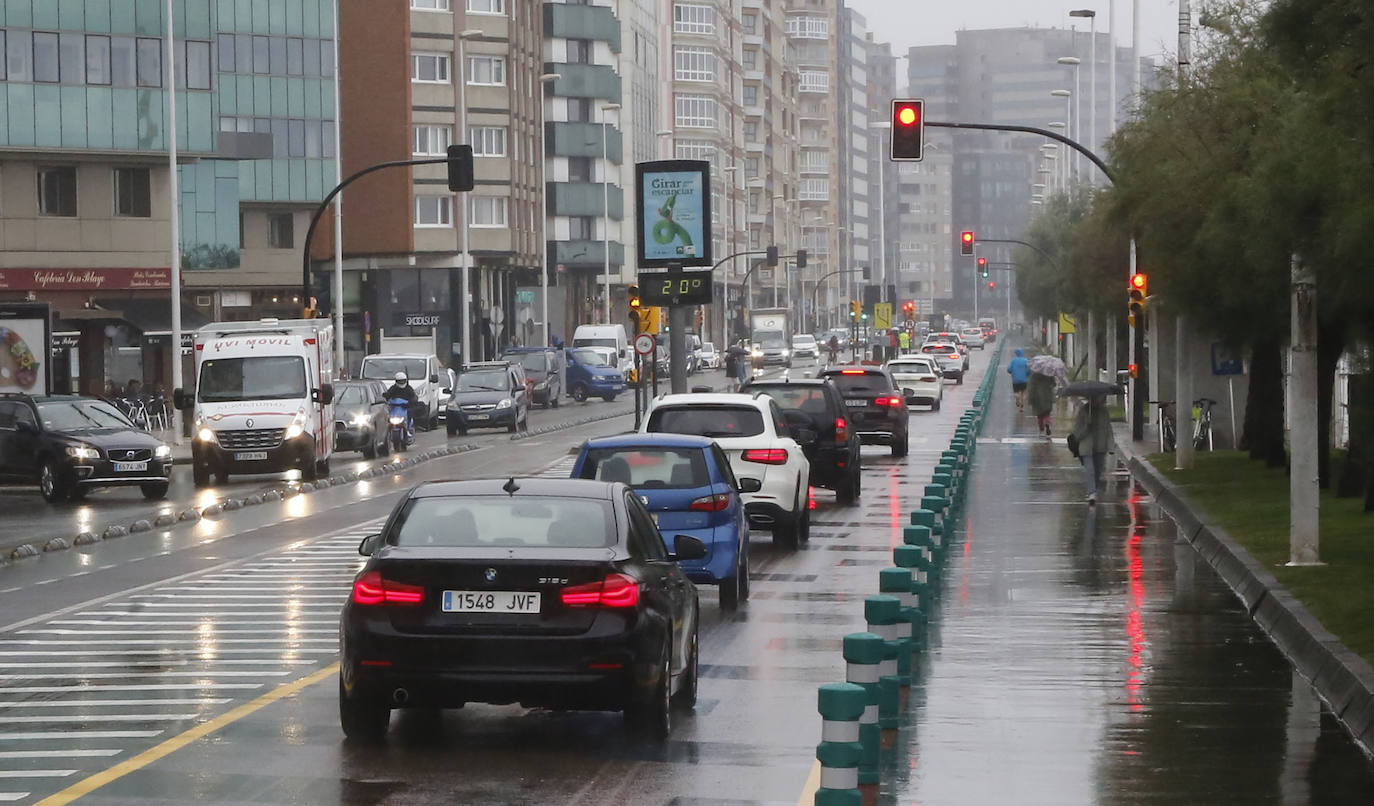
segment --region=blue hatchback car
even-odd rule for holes
[[[632,434],[593,439],[584,443],[572,471],[573,478],[623,482],[632,488],[641,498],[663,534],[686,534],[698,538],[707,548],[706,558],[679,563],[692,582],[718,585],[721,607],[730,609],[749,596],[748,527],[740,492],[747,492],[735,478],[726,454],[708,437],[666,434]],[[746,487],[758,484],[757,480],[747,479],[742,482]]]

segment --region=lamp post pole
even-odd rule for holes
[[[179,222],[179,180],[177,162],[177,136],[175,58],[173,0],[166,0],[166,36],[168,127],[167,135],[169,168],[169,217],[170,225],[169,260],[171,307],[171,352],[172,388],[177,389],[183,388],[181,348],[182,319],[181,314],[181,264]],[[173,435],[172,440],[174,444],[181,444],[180,412],[174,410],[172,420]]]
[[[1096,11],[1092,9],[1080,9],[1069,12],[1071,17],[1087,17],[1090,21],[1090,46],[1089,50],[1090,68],[1088,146],[1090,150],[1096,152],[1098,146],[1096,138],[1096,32]],[[1092,184],[1096,184],[1095,173]]]
[[[540,222],[542,239],[541,250],[541,270],[540,274],[541,296],[542,344],[546,347],[551,345],[548,296],[549,292],[549,267],[548,246],[549,242],[547,192],[548,184],[551,179],[547,172],[547,157],[545,112],[546,94],[549,85],[562,76],[556,73],[549,73],[540,75],[540,114],[539,118],[540,168],[540,183],[541,215]]]
[[[470,198],[465,190],[459,196],[461,229],[460,238],[461,264],[460,277],[461,292],[460,296],[461,310],[460,322],[462,337],[461,361],[465,368],[471,361],[472,319],[470,293],[470,259],[468,233]],[[465,54],[465,44],[468,39],[482,35],[481,29],[468,29],[459,33],[457,37],[459,71],[458,105],[459,141],[466,144],[468,139],[465,88],[468,76]]]
[[[611,320],[611,284],[609,242],[610,215],[609,210],[609,170],[608,147],[608,125],[607,112],[620,110],[621,105],[617,103],[601,105],[602,117],[602,131],[603,161],[602,166],[603,206],[604,300],[604,321],[609,324]]]

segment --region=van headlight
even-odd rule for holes
[[[284,440],[292,440],[298,438],[304,433],[307,420],[306,414],[304,410],[299,410],[291,423],[286,429],[284,435]]]
[[[357,427],[365,427],[370,423],[371,419],[370,415],[364,414],[355,414],[352,419],[352,424]]]
[[[213,430],[203,425],[197,429],[196,434],[198,441],[205,443],[215,443],[217,440],[216,436]]]

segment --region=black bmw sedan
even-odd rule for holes
[[[425,483],[400,500],[380,534],[365,538],[358,550],[369,559],[357,576],[341,617],[340,719],[345,736],[354,740],[378,740],[385,734],[393,707],[455,708],[471,702],[560,709],[625,711],[627,723],[660,740],[670,733],[672,707],[693,707],[697,690],[699,602],[696,589],[674,561],[705,557],[705,546],[693,536],[675,536],[671,552],[639,498],[624,484],[583,480],[515,479]]]

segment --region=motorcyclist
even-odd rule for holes
[[[407,441],[413,441],[414,436],[413,429],[413,412],[417,403],[417,396],[415,391],[408,381],[408,377],[404,371],[397,371],[394,376],[394,383],[384,392],[384,399],[389,402],[398,398],[407,400],[406,418]]]

